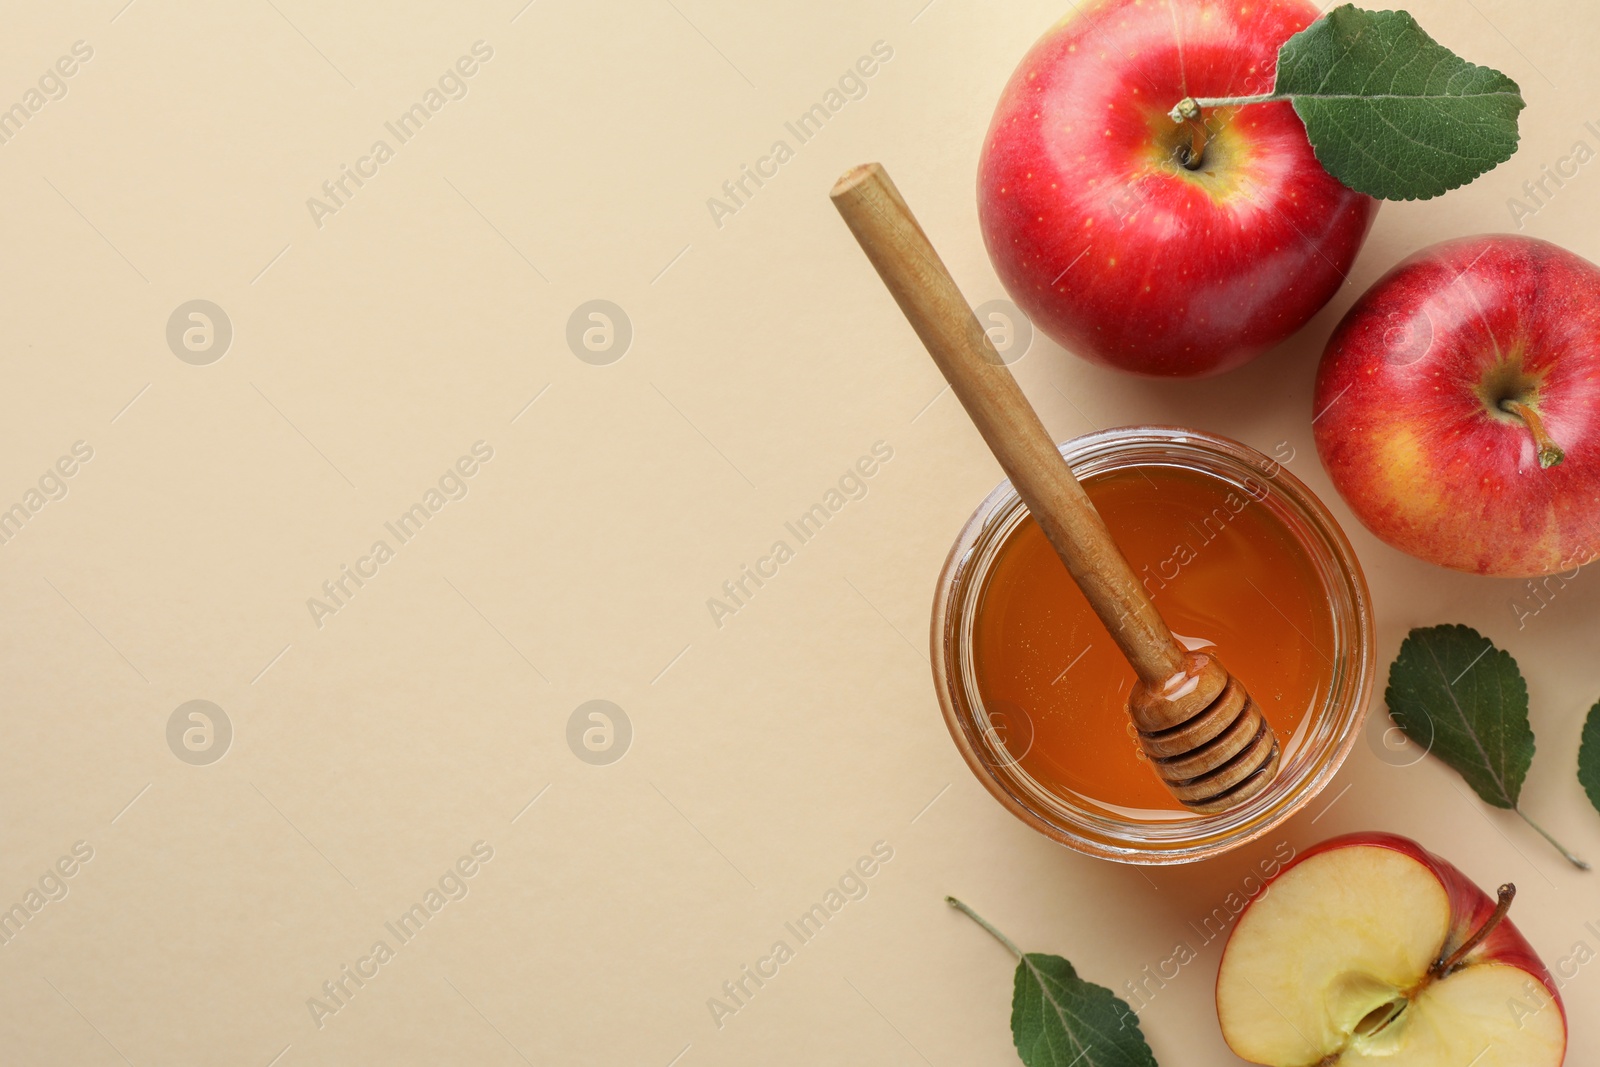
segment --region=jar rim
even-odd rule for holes
[[[1289,818],[1325,788],[1348,756],[1365,718],[1375,677],[1375,632],[1370,595],[1358,559],[1337,521],[1311,490],[1280,463],[1235,439],[1176,426],[1142,425],[1101,430],[1061,443],[1058,448],[1079,478],[1151,462],[1199,470],[1246,487],[1246,480],[1264,489],[1274,510],[1313,562],[1323,582],[1333,618],[1332,676],[1318,705],[1301,725],[1306,735],[1293,759],[1288,751],[1273,785],[1240,806],[1211,816],[1176,813],[1170,821],[1137,820],[1100,808],[1080,806],[1013,773],[1017,760],[997,748],[974,679],[972,625],[977,603],[999,549],[1028,512],[1009,481],[1002,481],[977,508],[959,532],[937,580],[930,638],[933,679],[947,728],[970,769],[1003,806],[1043,835],[1085,854],[1121,862],[1158,865],[1193,862],[1219,855],[1259,838]]]

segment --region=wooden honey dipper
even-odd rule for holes
[[[1162,781],[1181,803],[1196,812],[1215,813],[1232,807],[1263,791],[1277,771],[1281,753],[1274,732],[1242,685],[1213,656],[1180,646],[970,308],[882,165],[871,163],[848,170],[831,189],[831,199],[1090,604],[1138,676],[1128,706],[1143,749]]]

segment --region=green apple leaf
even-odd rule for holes
[[[1014,1041],[1021,1061],[1028,1067],[1158,1067],[1131,1007],[1107,988],[1082,979],[1068,960],[1052,954],[1024,953],[1003,934],[958,899],[948,896],[946,901],[981,925],[1017,957],[1011,1021]]]
[[[1291,98],[1321,164],[1337,179],[1355,190],[1386,199],[1427,199],[1467,183],[1510,157],[1518,144],[1518,114],[1525,105],[1516,82],[1498,71],[1469,63],[1432,39],[1407,11],[1365,11],[1348,4],[1335,9],[1284,44],[1280,50],[1275,91]]]
[[[1578,778],[1593,806],[1600,811],[1600,701],[1590,709],[1583,728],[1578,758]]]
[[[1384,200],[1428,199],[1467,183],[1511,157],[1518,143],[1518,115],[1525,105],[1517,83],[1499,71],[1468,62],[1431,38],[1407,11],[1367,11],[1345,3],[1291,38],[1280,47],[1274,91],[1261,97],[1185,100],[1173,113],[1176,121],[1197,113],[1196,108],[1289,100],[1303,121],[1314,152],[1325,169],[1347,187]]]
[[[1408,737],[1458,771],[1485,802],[1502,809],[1515,809],[1536,747],[1528,716],[1528,696],[1525,682],[1513,658],[1475,630],[1458,624],[1411,630],[1391,667],[1386,698],[1392,717]]]
[[[1514,659],[1477,631],[1463,625],[1442,625],[1410,631],[1391,667],[1385,697],[1393,721],[1410,738],[1458,772],[1486,804],[1516,812],[1576,866],[1588,870],[1588,865],[1568,851],[1520,810],[1520,793],[1536,748],[1528,713],[1529,703],[1526,684]]]

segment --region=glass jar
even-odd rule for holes
[[[1183,428],[1147,426],[1107,429],[1064,443],[1059,449],[1079,479],[1128,467],[1159,466],[1186,468],[1217,479],[1265,506],[1310,559],[1330,612],[1332,643],[1328,678],[1320,699],[1285,748],[1279,772],[1267,789],[1235,808],[1210,816],[1176,811],[1169,818],[1145,819],[1052,791],[1030,777],[1003,743],[1002,712],[985,708],[977,681],[973,627],[990,572],[1010,536],[1029,514],[1010,482],[1003,482],[984,500],[960,532],[939,577],[932,617],[932,668],[939,701],[951,735],[973,773],[1008,810],[1042,834],[1085,854],[1122,862],[1154,865],[1184,863],[1214,857],[1266,834],[1305,805],[1331,781],[1355,742],[1365,715],[1375,676],[1374,627],[1369,593],[1354,551],[1333,517],[1305,485],[1268,457],[1231,439]]]

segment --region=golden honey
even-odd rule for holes
[[[1334,617],[1322,581],[1304,543],[1266,503],[1270,491],[1266,479],[1231,481],[1186,466],[1149,464],[1106,471],[1083,478],[1085,489],[1180,643],[1214,654],[1254,697],[1286,753],[1293,749],[1297,732],[1327,697],[1334,664]],[[1185,813],[1157,777],[1138,745],[1126,707],[1136,677],[1033,519],[1025,516],[1001,546],[987,574],[971,630],[976,684],[989,720],[990,738],[1020,770],[1050,793],[1138,818],[1169,819]]]

